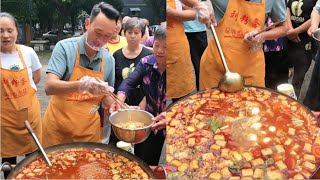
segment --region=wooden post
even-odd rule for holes
[[[26,30],[25,28],[26,32],[26,45],[30,45],[31,43],[30,44],[31,38],[31,36],[32,32],[30,24],[26,24]]]

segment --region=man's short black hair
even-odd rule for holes
[[[111,5],[104,2],[99,2],[101,3],[96,4],[92,9],[90,16],[90,21],[93,21],[97,15],[101,12],[107,17],[112,20],[115,20],[117,22],[119,18],[119,12]]]

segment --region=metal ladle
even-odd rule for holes
[[[226,92],[231,92],[231,93],[239,91],[243,89],[244,87],[244,78],[239,74],[230,72],[230,71],[226,63],[226,62],[218,37],[214,28],[213,24],[211,23],[210,27],[219,51],[220,56],[224,67],[226,72],[224,76],[220,79],[219,84],[218,86],[221,91]]]
[[[49,159],[43,148],[40,143],[33,130],[29,122],[26,119],[25,124],[29,132],[33,138],[40,151],[44,157],[46,162],[49,166],[52,166],[52,164]]]

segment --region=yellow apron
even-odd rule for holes
[[[265,75],[265,67],[264,54],[262,48],[255,53],[249,52],[249,47],[244,41],[244,35],[256,28],[264,29],[265,11],[265,0],[260,3],[249,2],[242,0],[229,0],[226,11],[221,21],[216,28],[217,34],[219,39],[229,68],[231,72],[236,72],[240,74],[244,77],[246,85],[252,85],[264,87],[265,83],[264,79]],[[226,73],[222,63],[216,44],[213,38],[211,38],[207,47],[201,59],[200,68],[200,89],[202,90],[208,88],[217,87],[220,79]]]
[[[185,34],[184,29],[183,23],[175,20],[171,18],[167,17],[167,40],[166,38],[167,46],[167,59],[166,63],[167,79],[167,89],[166,96],[170,98],[179,98],[188,94],[195,90],[195,79],[193,70],[193,66],[191,61],[190,50],[188,40]],[[175,0],[167,0],[167,5],[176,10],[176,5]]]
[[[35,89],[31,85],[29,80],[27,67],[24,59],[18,45],[16,45],[19,57],[23,65],[23,69],[19,70],[10,70],[1,68],[1,149],[1,157],[5,158],[18,156],[33,152],[37,149],[36,145],[33,140],[27,129],[26,129],[24,121],[27,120],[29,121],[35,133],[41,142],[42,138],[41,127],[41,122],[40,105]],[[22,108],[27,108],[29,111],[21,111]]]
[[[97,111],[100,103],[103,96],[96,97],[88,93],[83,94],[76,92],[74,93],[70,93],[66,95],[54,95],[52,96],[44,116],[43,125],[43,143],[45,147],[51,146],[53,145],[71,142],[96,142],[101,143],[101,138],[100,117]],[[104,78],[104,62],[103,57],[101,63],[101,72],[91,70],[84,67],[80,66],[80,54],[78,49],[74,69],[69,80],[70,81],[76,81],[87,75],[92,77],[96,77],[103,80]]]

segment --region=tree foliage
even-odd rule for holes
[[[155,14],[157,15],[153,17],[153,22],[157,22],[159,23],[165,21],[166,17],[165,18],[166,11],[165,13],[166,9],[166,0],[144,0],[145,3],[150,7],[151,7],[154,12],[154,14]]]

